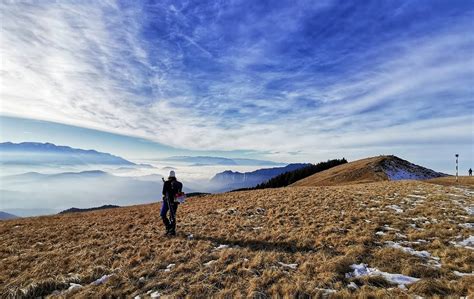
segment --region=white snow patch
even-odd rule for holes
[[[399,288],[405,291],[407,290],[407,287],[403,284],[399,284],[398,287]]]
[[[423,216],[420,217],[412,218],[410,219],[413,221],[424,221],[429,219]]]
[[[399,231],[399,229],[392,228],[388,225],[383,225],[385,226],[381,229],[383,229],[387,231]]]
[[[459,247],[461,246],[469,249],[474,250],[474,235],[470,235],[470,237],[462,241],[457,243],[458,248]]]
[[[216,260],[212,260],[203,264],[205,265],[203,266],[210,266],[218,261]]]
[[[94,285],[98,285],[106,283],[110,278],[111,277],[114,275],[112,274],[108,275],[105,275],[91,283]]]
[[[152,298],[158,298],[162,295],[157,291],[156,291],[150,294],[151,299]]]
[[[392,166],[391,168],[385,170],[386,175],[388,176],[389,180],[397,181],[398,180],[417,180],[424,179],[425,175],[411,171]]]
[[[357,283],[356,285],[354,282],[350,282],[347,286],[348,288],[353,289],[358,289]]]
[[[397,213],[403,213],[403,210],[400,206],[396,205],[390,205],[386,207],[392,209]]]
[[[79,284],[74,283],[70,283],[70,287],[69,285],[68,291],[72,291],[82,288],[83,286]]]
[[[474,227],[474,223],[465,223],[463,224],[459,224],[459,226],[469,229],[473,229]]]
[[[385,279],[391,283],[399,285],[407,285],[416,282],[420,279],[400,274],[394,274],[381,271],[375,268],[369,268],[367,264],[354,264],[349,267],[354,271],[350,273],[346,273],[346,278],[356,277],[369,276],[381,276]]]
[[[406,239],[408,237],[405,235],[400,233],[396,233],[395,236],[398,238],[402,239]]]
[[[263,229],[263,227],[254,227],[253,230],[259,230]]]
[[[280,262],[277,263],[281,265],[281,266],[293,269],[296,269],[298,266],[298,264],[287,264]]]
[[[418,251],[413,249],[409,247],[405,247],[395,242],[389,241],[388,241],[384,243],[388,244],[386,245],[389,247],[401,250],[412,255],[414,255],[423,258],[431,258],[431,254],[427,251]]]
[[[172,263],[170,264],[166,267],[167,268],[163,270],[166,272],[170,272],[172,268],[176,266],[176,264]]]
[[[319,288],[315,288],[315,290],[322,292],[323,292],[323,295],[327,295],[332,294],[337,292],[336,290],[332,289]]]
[[[222,244],[214,248],[214,250],[218,250],[225,249],[229,248],[229,245]]]
[[[474,214],[474,206],[469,206],[464,208],[469,215],[473,216]]]
[[[380,236],[387,235],[382,231],[378,231],[374,234]]]
[[[194,238],[193,234],[189,234],[187,237],[188,240],[190,240]]]
[[[462,276],[460,277],[467,276],[473,276],[474,274],[474,272],[468,273],[463,273],[458,271],[454,271],[453,273],[458,276]]]

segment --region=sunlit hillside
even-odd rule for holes
[[[474,294],[474,240],[473,232],[474,186],[472,178],[465,178],[463,186],[457,186],[452,178],[448,186],[416,181],[383,182],[331,187],[293,187],[221,194],[189,199],[179,210],[178,237],[172,238],[164,237],[158,204],[144,205],[85,213],[0,221],[0,297],[73,296],[89,297],[102,295],[146,298],[163,296],[201,298],[212,296],[221,297],[327,296],[342,297],[353,295],[398,296],[416,295],[425,296],[465,296]]]

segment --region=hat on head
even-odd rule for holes
[[[171,170],[169,174],[169,178],[176,178],[175,173],[175,171]]]

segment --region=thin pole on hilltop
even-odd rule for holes
[[[455,154],[456,160],[456,182],[458,182],[458,160],[459,154]]]

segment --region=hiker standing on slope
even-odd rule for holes
[[[166,229],[166,235],[176,235],[176,214],[179,203],[176,200],[176,195],[182,192],[182,188],[183,186],[181,182],[177,181],[174,171],[170,171],[170,173],[167,181],[164,182],[162,194],[163,194],[163,201],[161,210],[160,215],[162,219]],[[168,210],[170,213],[170,220],[167,216]]]
[[[471,175],[472,177],[472,171],[471,167],[468,171],[470,177]]]

